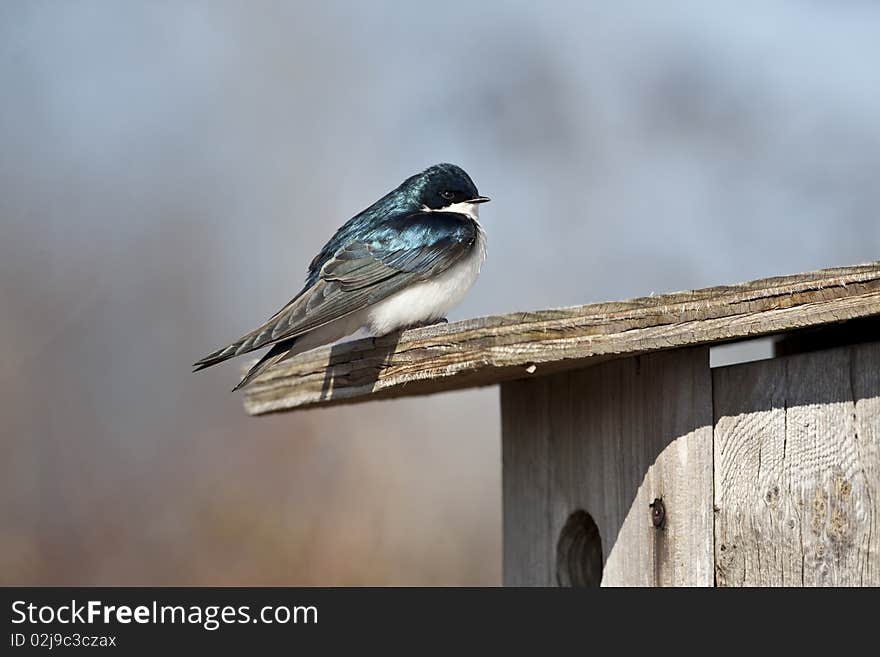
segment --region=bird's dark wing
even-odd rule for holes
[[[193,367],[198,370],[279,341],[295,337],[374,304],[414,283],[441,273],[457,262],[473,248],[477,237],[477,227],[473,220],[461,214],[436,212],[419,212],[384,222],[358,239],[350,241],[340,248],[322,266],[317,281],[303,291],[264,324],[233,343],[196,362]]]

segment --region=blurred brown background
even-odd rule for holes
[[[500,466],[497,391],[491,389],[255,419],[244,416],[239,396],[230,393],[240,361],[192,376],[189,363],[268,317],[300,287],[307,262],[339,224],[414,172],[441,160],[463,165],[493,202],[482,212],[490,249],[483,276],[453,318],[613,299],[866,261],[880,258],[880,77],[880,6],[865,2],[609,3],[442,2],[33,2],[0,3],[0,312],[0,584],[497,584],[500,580]]]

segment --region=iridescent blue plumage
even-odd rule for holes
[[[400,220],[426,207],[433,209],[445,207],[451,201],[439,195],[445,191],[453,191],[458,201],[479,197],[476,186],[465,171],[454,164],[442,163],[433,166],[407,179],[396,188],[346,222],[332,237],[310,264],[304,290],[317,282],[321,267],[330,259],[337,250],[353,239],[362,240],[387,225],[395,222],[400,227]]]

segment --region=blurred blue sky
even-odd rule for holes
[[[880,251],[880,75],[880,5],[866,2],[368,2],[4,2],[0,8],[0,305],[0,336],[10,348],[0,367],[8,493],[3,523],[15,547],[5,558],[27,583],[62,583],[49,558],[62,550],[99,584],[131,581],[131,565],[147,551],[179,549],[180,570],[143,571],[145,580],[175,583],[193,570],[181,541],[208,542],[196,519],[219,487],[279,532],[285,550],[300,532],[318,555],[339,538],[322,510],[364,505],[363,543],[337,550],[338,561],[365,554],[388,565],[375,581],[491,583],[498,573],[498,427],[496,394],[484,391],[256,420],[244,418],[238,397],[229,394],[239,363],[190,376],[189,363],[267,318],[299,288],[308,261],[340,223],[413,173],[440,160],[461,164],[493,202],[482,210],[490,251],[481,279],[452,318],[608,300],[874,260]],[[357,576],[328,567],[322,578],[307,574],[317,556],[277,572],[252,570],[262,546],[254,544],[233,581],[354,581]],[[105,544],[81,536],[83,522],[98,507],[117,520],[118,561],[89,556]],[[411,532],[416,506],[436,504],[437,521]],[[309,494],[311,511],[296,515],[290,497]],[[123,519],[132,509],[144,520],[137,529]],[[289,442],[307,446],[284,461]],[[417,419],[428,426],[416,436],[409,429]],[[174,494],[189,500],[168,511]]]

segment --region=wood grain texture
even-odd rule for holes
[[[716,369],[713,373],[715,417],[716,573],[719,586],[763,586],[880,585],[880,342],[796,355]]]
[[[245,390],[244,404],[248,413],[259,414],[313,406],[427,393],[477,386],[591,365],[620,356],[733,340],[880,314],[880,262],[726,286],[616,302],[481,318],[313,350],[269,370]]]
[[[501,385],[503,452],[504,584],[549,586],[557,583],[557,541],[571,514],[581,509],[590,514],[598,527],[605,560],[602,585],[681,585],[712,586],[713,580],[712,481],[712,417],[711,380],[707,346],[620,359],[591,368],[506,383]],[[653,527],[650,504],[656,498],[662,498],[666,509],[665,529]]]

